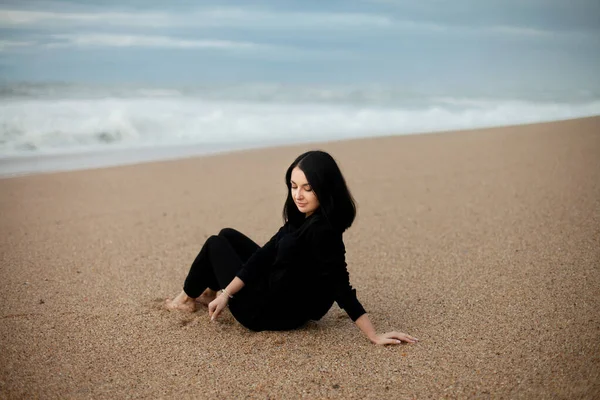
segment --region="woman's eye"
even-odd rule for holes
[[[313,190],[311,189],[313,188],[309,187],[305,189],[307,192],[311,192]]]

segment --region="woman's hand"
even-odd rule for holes
[[[395,344],[399,344],[403,342],[412,343],[418,342],[418,339],[404,333],[394,331],[382,334],[377,334],[375,329],[366,313],[361,316],[355,321],[356,324],[363,333],[375,344],[382,345]]]
[[[214,300],[210,302],[208,306],[209,316],[212,322],[219,316],[221,312],[228,304],[229,298],[226,294],[222,293],[217,296]]]
[[[387,332],[389,333],[379,334],[372,337],[371,340],[374,344],[380,345],[397,344],[404,342],[411,343],[415,343],[419,340],[407,334],[399,332]]]

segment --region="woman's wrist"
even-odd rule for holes
[[[378,337],[378,335],[375,331],[374,333],[367,335],[368,339],[373,343],[377,343]]]
[[[367,312],[358,318],[355,323],[363,333],[370,341],[374,343],[378,340],[378,336],[376,331],[374,327],[369,318]]]
[[[227,297],[225,298],[232,299],[233,297],[232,293],[231,295],[230,293],[226,288],[223,288],[221,294],[225,295]]]

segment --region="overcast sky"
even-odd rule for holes
[[[0,2],[0,75],[3,81],[53,81],[152,84],[156,85],[257,82],[402,85],[413,88],[459,88],[584,91],[600,89],[600,1],[596,0],[414,0],[192,1],[186,2],[139,0],[72,1],[5,1]]]

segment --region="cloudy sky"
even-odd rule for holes
[[[146,0],[54,1],[3,0],[0,4],[0,79],[4,81],[58,81],[102,83],[185,84],[260,82],[405,85],[416,88],[464,88],[583,91],[600,89],[600,0],[336,0],[190,1],[186,2]]]

